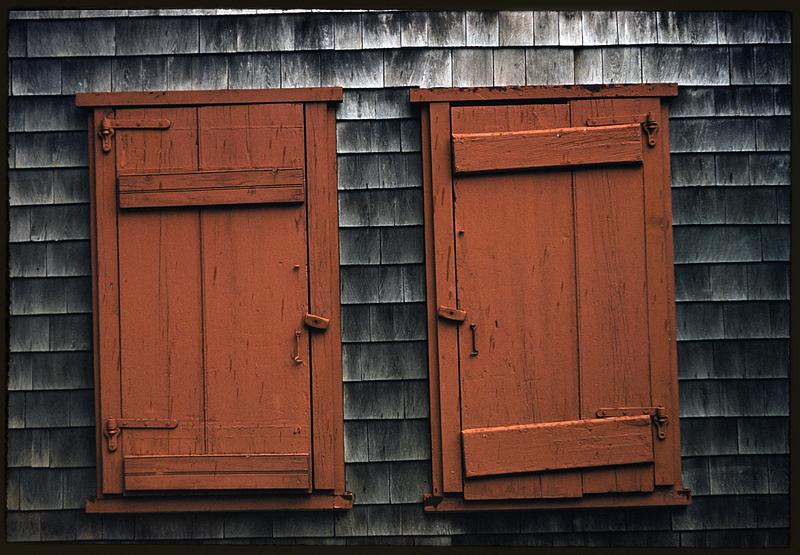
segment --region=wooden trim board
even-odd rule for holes
[[[411,103],[501,101],[528,100],[627,97],[660,97],[677,96],[677,83],[658,84],[606,85],[525,86],[453,88],[427,88],[409,89],[409,99]]]
[[[148,106],[183,105],[242,104],[297,102],[341,102],[343,97],[343,87],[321,87],[315,88],[254,89],[178,91],[143,91],[100,93],[76,93],[76,106],[81,107],[115,107],[144,105]]]

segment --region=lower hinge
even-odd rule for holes
[[[665,408],[660,407],[630,407],[608,408],[601,408],[596,411],[596,418],[606,418],[624,416],[650,415],[657,432],[658,439],[663,440],[666,438],[666,427],[669,420]]]

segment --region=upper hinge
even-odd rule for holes
[[[650,147],[656,146],[656,135],[659,129],[659,124],[651,111],[645,114],[622,115],[587,118],[586,122],[586,126],[591,127],[597,126],[640,123],[647,137],[647,142]]]
[[[118,120],[106,116],[101,120],[99,134],[101,138],[103,152],[109,152],[111,149],[111,141],[115,133],[115,129],[168,129],[171,125],[170,119],[153,119],[131,120]]]
[[[657,437],[662,440],[666,438],[666,426],[669,420],[664,407],[630,407],[608,408],[601,408],[596,411],[596,418],[605,418],[623,416],[627,416],[650,415],[657,431]]]
[[[145,429],[149,428],[162,429],[175,429],[178,425],[179,421],[175,419],[142,419],[120,418],[110,418],[105,421],[104,434],[108,441],[107,447],[110,452],[116,451],[118,443],[118,437],[122,428]]]

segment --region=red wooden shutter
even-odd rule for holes
[[[209,93],[197,93],[195,106],[180,96],[151,98],[145,92],[140,104],[181,104],[95,110],[93,129],[100,134],[93,149],[97,311],[96,328],[100,390],[98,418],[104,437],[100,440],[101,496],[132,492],[276,490],[344,493],[341,424],[341,404],[337,246],[335,239],[336,216],[335,151],[332,109],[325,104],[251,99],[241,103],[221,103]],[[111,94],[110,103],[132,104]]]
[[[601,98],[530,104],[452,105],[434,102],[423,116],[426,181],[427,216],[434,229],[429,253],[432,338],[432,416],[434,464],[441,464],[441,479],[429,506],[469,508],[491,501],[562,499],[574,506],[629,504],[685,503],[680,484],[672,272],[666,118],[658,98]],[[449,504],[455,493],[468,505]]]

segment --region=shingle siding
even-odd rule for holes
[[[9,13],[9,113],[10,325],[7,529],[11,541],[185,541],[329,544],[620,546],[785,546],[788,541],[788,299],[791,66],[790,15],[784,12],[376,11],[277,13],[273,10],[22,10]],[[681,509],[513,512],[498,514],[423,514],[421,498],[431,487],[419,110],[407,102],[407,87],[654,82],[675,80],[681,87],[670,107],[671,168],[684,484],[694,490],[692,505]],[[243,513],[186,515],[86,516],[82,503],[95,489],[86,113],[74,107],[74,92],[342,85],[346,89],[337,116],[346,480],[357,505],[347,513]]]

